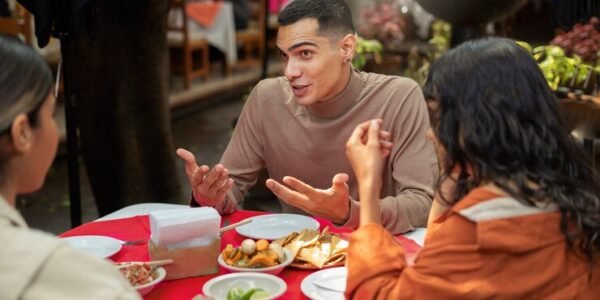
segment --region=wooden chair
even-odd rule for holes
[[[169,12],[168,33],[168,39],[171,68],[171,73],[183,74],[184,85],[185,89],[189,89],[194,78],[201,77],[205,80],[208,79],[210,62],[209,61],[209,46],[207,40],[202,38],[193,37],[188,30],[187,17],[184,0],[170,0],[171,7]]]
[[[238,62],[234,65],[237,67],[247,67],[261,65],[265,57],[265,51],[264,42],[266,30],[265,25],[265,21],[267,16],[266,5],[266,0],[250,0],[251,19],[248,24],[248,28],[236,31],[236,39],[237,45],[241,50],[238,56]]]
[[[0,33],[18,37],[24,40],[27,45],[32,45],[32,35],[31,18],[31,14],[23,7],[17,3],[15,5],[15,10],[12,17],[0,17]]]

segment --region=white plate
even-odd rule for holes
[[[336,291],[341,289],[345,290],[345,286],[347,275],[347,271],[345,267],[339,267],[337,268],[332,268],[323,270],[313,273],[306,277],[301,283],[301,290],[304,295],[313,300],[335,300],[339,299],[341,300],[345,299],[343,292]],[[327,286],[332,289],[320,287],[323,286]],[[316,285],[315,282],[319,282],[319,285]]]
[[[236,230],[240,235],[255,239],[275,240],[286,236],[293,232],[299,232],[305,229],[317,230],[321,225],[314,219],[307,216],[295,214],[270,214],[253,217],[251,223],[237,227]]]
[[[227,299],[227,294],[230,289],[236,287],[246,291],[252,288],[261,288],[270,295],[267,299],[275,299],[283,294],[287,289],[287,285],[284,280],[274,275],[262,273],[244,272],[234,273],[219,276],[210,280],[204,284],[202,291],[205,296],[211,297],[217,300]]]
[[[101,258],[106,258],[111,256],[120,251],[122,246],[121,241],[110,237],[102,236],[88,235],[86,236],[77,236],[61,238],[66,242],[72,247],[77,249],[88,253]]]

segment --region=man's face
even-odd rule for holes
[[[329,100],[343,90],[349,78],[349,63],[346,58],[352,58],[343,48],[343,40],[331,41],[328,37],[319,35],[318,30],[319,26],[316,19],[303,19],[293,24],[279,27],[276,45],[281,53],[284,64],[284,75],[288,79],[296,100],[300,105],[308,105]]]

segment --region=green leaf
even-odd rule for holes
[[[230,289],[227,294],[227,300],[244,300],[244,294],[245,294],[244,290],[240,288],[235,287],[231,289]]]
[[[256,290],[251,296],[249,299],[250,300],[260,300],[268,298],[270,295],[265,291],[261,289],[256,289]]]
[[[255,300],[264,299],[268,297],[269,295],[266,291],[261,288],[252,288],[245,292],[242,288],[234,287],[229,290],[227,294],[227,300]]]

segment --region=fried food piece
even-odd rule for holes
[[[268,249],[269,246],[269,242],[267,240],[261,239],[256,242],[256,251],[262,251]]]

